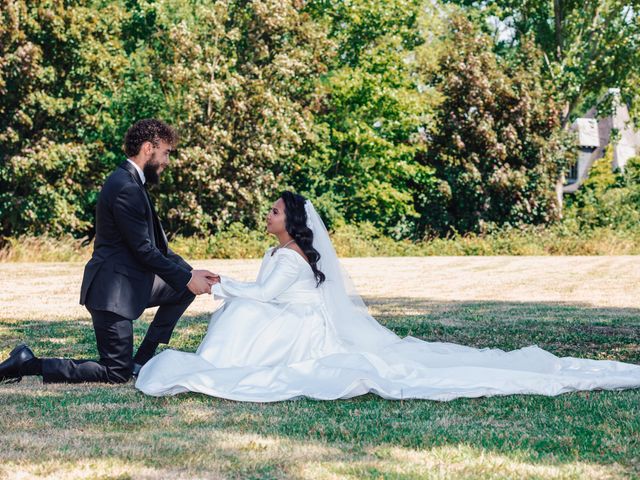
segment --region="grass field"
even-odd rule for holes
[[[558,397],[516,396],[458,400],[442,403],[427,401],[385,401],[371,395],[347,401],[323,402],[303,400],[270,404],[244,404],[191,394],[170,398],[150,398],[127,385],[43,385],[39,379],[25,379],[21,384],[0,386],[0,478],[288,478],[311,479],[340,478],[640,478],[640,391],[570,393]],[[640,363],[640,257],[466,257],[346,259],[346,264],[375,316],[399,334],[484,347],[514,348],[536,344],[557,354]],[[96,355],[89,315],[77,302],[83,265],[75,263],[31,264],[0,264],[0,355],[4,359],[16,342],[26,340],[40,355],[90,357]],[[210,297],[199,296],[177,327],[171,347],[194,351],[205,331],[209,313],[214,307]],[[256,274],[257,261],[196,261],[195,265],[244,279]],[[135,325],[138,342],[154,312],[150,309]]]

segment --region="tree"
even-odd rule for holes
[[[107,5],[97,10],[91,2],[80,0],[70,1],[52,0],[37,2],[4,0],[0,4],[0,235],[77,233],[86,231],[90,227],[96,191],[90,186],[103,175],[99,160],[106,151],[102,129],[116,122],[109,114],[110,93],[117,89],[118,72],[127,59],[121,52],[118,28],[124,14],[118,5]]]
[[[90,231],[98,191],[107,174],[125,159],[120,146],[126,129],[137,119],[155,116],[176,126],[183,137],[173,166],[164,175],[157,197],[158,208],[172,233],[205,234],[239,220],[252,228],[262,219],[261,210],[284,183],[282,173],[313,129],[311,109],[318,75],[325,72],[326,34],[295,1],[179,0],[102,2],[87,0],[46,0],[35,2],[3,0],[0,15],[0,235],[71,233],[80,237]]]
[[[510,32],[498,39],[498,49],[509,54],[527,43],[527,39],[532,38],[545,55],[541,70],[552,82],[561,107],[560,114],[562,127],[566,128],[577,111],[589,108],[611,87],[619,87],[627,99],[640,93],[636,86],[636,81],[640,72],[640,3],[636,0],[590,0],[586,1],[566,0],[535,0],[526,2],[511,0],[478,1],[474,0],[451,0],[455,3],[470,6],[481,12],[484,17],[496,21]]]
[[[181,135],[181,146],[171,169],[164,175],[160,191],[160,210],[164,211],[171,231],[187,234],[205,234],[238,221],[252,228],[261,223],[265,205],[272,200],[284,183],[282,173],[311,132],[313,122],[311,111],[317,77],[326,70],[325,55],[327,49],[324,31],[293,1],[270,0],[185,2],[181,0],[167,0],[158,2],[137,4],[134,18],[143,19],[149,33],[132,56],[149,65],[148,73],[158,100],[158,114],[176,124]]]
[[[418,24],[421,2],[414,0],[397,0],[382,2],[369,0],[343,1],[320,0],[309,2],[307,8],[319,22],[327,24],[329,38],[335,43],[328,74],[322,77],[315,112],[315,140],[302,149],[290,173],[291,181],[295,187],[315,198],[319,208],[330,222],[342,219],[355,223],[367,221],[397,237],[416,236],[419,219],[413,200],[431,185],[434,170],[415,161],[416,153],[424,148],[424,135],[420,130],[434,112],[433,90],[420,90],[413,72],[414,50],[422,41]]]
[[[482,231],[494,225],[549,222],[557,217],[558,210],[553,189],[556,179],[566,163],[564,137],[559,134],[559,108],[546,85],[536,74],[541,60],[536,50],[529,44],[523,46],[518,56],[507,63],[493,52],[491,37],[481,33],[465,15],[454,14],[450,24],[451,45],[456,47],[444,50],[434,74],[425,82],[435,84],[444,96],[436,122],[438,126],[421,161],[436,168],[438,175],[444,182],[438,189],[443,200],[443,210],[434,209],[432,203],[421,212],[427,223],[442,234],[454,228],[458,232]]]

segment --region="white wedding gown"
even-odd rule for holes
[[[371,392],[387,399],[415,399],[449,400],[456,398],[514,394],[556,395],[577,390],[640,388],[640,366],[613,361],[599,361],[567,357],[559,358],[535,346],[509,352],[496,349],[477,349],[449,343],[432,343],[409,337],[402,339],[372,320],[367,324],[355,324],[349,336],[341,331],[346,326],[335,322],[340,310],[316,285],[312,270],[303,257],[293,250],[282,248],[265,254],[256,282],[239,282],[225,277],[213,288],[213,294],[224,299],[222,306],[213,313],[207,333],[196,353],[166,350],[156,356],[142,368],[136,383],[137,388],[150,396],[171,395],[189,391],[240,401],[268,402],[305,397],[324,400],[349,398]],[[358,342],[359,335],[372,341]]]

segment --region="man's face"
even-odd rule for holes
[[[163,140],[160,140],[157,147],[149,142],[150,148],[150,156],[145,165],[143,170],[147,181],[152,184],[156,184],[159,183],[160,175],[169,163],[169,156],[172,150],[172,146]]]

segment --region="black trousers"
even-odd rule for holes
[[[43,382],[48,383],[75,383],[90,382],[123,383],[130,379],[133,371],[133,322],[112,312],[89,309],[92,319],[96,337],[99,360],[84,360],[49,358],[42,358]],[[196,297],[185,287],[182,291],[177,292],[156,275],[147,307],[159,307],[144,339],[157,343],[169,343],[171,335],[179,319]]]

